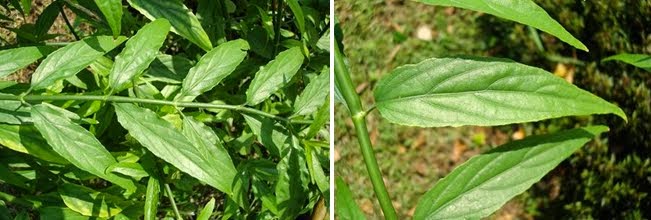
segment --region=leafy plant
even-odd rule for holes
[[[384,215],[388,219],[397,219],[376,160],[366,126],[365,118],[373,109],[377,109],[381,116],[390,122],[403,125],[425,127],[464,126],[468,125],[489,126],[538,121],[546,119],[577,115],[606,114],[612,113],[626,120],[626,115],[620,108],[543,70],[503,59],[464,56],[444,58],[431,58],[415,64],[398,67],[378,82],[374,89],[375,106],[367,109],[363,108],[351,80],[345,63],[341,44],[335,44],[335,81],[337,98],[349,110],[369,176]],[[503,145],[470,159],[435,184],[420,200],[414,212],[414,219],[475,219],[487,216],[498,209],[511,198],[523,192],[591,139],[608,130],[605,126],[597,125],[556,132],[551,134],[533,136]],[[490,14],[525,24],[546,32],[579,49],[588,51],[586,47],[572,36],[541,8],[531,1],[454,1],[422,0],[423,3],[463,8]],[[346,185],[338,180],[336,191],[342,189],[343,193],[337,193],[336,207],[355,205],[346,193]],[[359,215],[355,208],[335,208],[339,217],[345,218]]]
[[[30,84],[4,80],[0,83],[0,218],[83,219],[95,218],[138,219],[176,218],[181,219],[232,219],[271,218],[290,219],[311,215],[316,219],[324,219],[329,192],[329,136],[327,120],[329,116],[329,30],[328,5],[315,1],[178,1],[130,0],[125,4],[121,1],[61,1],[45,6],[36,23],[8,29],[16,34],[16,42],[4,44],[0,54],[0,78],[32,72]],[[58,35],[47,34],[58,15],[62,15],[69,30],[77,40],[69,42],[46,42]],[[6,11],[17,10],[29,17],[32,1],[9,0],[4,6]],[[76,19],[69,21],[66,13],[74,13]],[[29,65],[42,59],[36,68]],[[2,15],[5,20],[12,20],[11,15]]]

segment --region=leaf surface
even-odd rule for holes
[[[63,201],[68,208],[86,216],[92,216],[106,218],[119,214],[125,208],[131,205],[131,203],[122,201],[119,198],[106,193],[98,192],[80,185],[65,183],[60,186],[58,191]]]
[[[60,164],[69,164],[69,162],[58,154],[52,148],[39,133],[33,125],[16,125],[0,124],[0,144],[8,148],[18,152],[29,154],[35,157],[43,160]]]
[[[546,135],[531,136],[519,141],[514,141],[472,158],[455,169],[440,181],[421,198],[415,210],[414,219],[479,219],[489,215],[498,209],[505,203],[515,196],[523,192],[533,184],[539,181],[542,177],[575,151],[596,136],[608,130],[606,126],[593,126],[591,127],[579,128]]]
[[[125,47],[120,54],[116,56],[113,66],[109,75],[109,86],[112,87],[115,91],[119,91],[125,88],[130,81],[144,72],[144,71],[155,58],[158,53],[159,49],[163,44],[170,28],[170,25],[168,21],[164,19],[157,19],[150,23],[145,25],[132,37],[126,42]]]
[[[95,2],[98,7],[106,19],[106,20],[110,27],[114,37],[120,36],[121,26],[121,19],[123,14],[121,0],[95,0]]]
[[[277,165],[278,175],[278,180],[275,186],[276,203],[278,207],[278,214],[281,219],[295,219],[298,215],[302,208],[301,205],[305,203],[307,199],[307,192],[309,180],[309,172],[306,165],[306,161],[304,149],[298,145],[298,139],[292,135],[289,147],[285,149],[284,155]]]
[[[207,34],[194,14],[179,0],[168,0],[164,1],[156,0],[128,0],[128,3],[137,10],[151,20],[155,20],[158,18],[165,18],[172,24],[172,31],[182,36],[206,51],[211,50],[213,46]]]
[[[356,203],[354,199],[351,191],[348,186],[340,177],[335,177],[335,212],[338,218],[344,220],[349,220],[366,219],[365,215]]]
[[[323,104],[329,92],[329,87],[330,77],[329,70],[326,66],[322,71],[319,76],[315,77],[305,88],[299,96],[294,104],[294,115],[308,115],[312,113],[317,110],[319,106]]]
[[[8,75],[29,65],[30,64],[35,62],[42,57],[50,53],[52,49],[48,47],[43,47],[30,46],[26,47],[22,47],[5,50],[0,51],[0,78]]]
[[[646,70],[647,71],[651,71],[651,57],[650,55],[642,54],[632,54],[622,53],[624,54],[619,54],[608,57],[602,60],[603,61],[612,61],[614,60],[623,62]]]
[[[485,13],[534,27],[554,36],[578,49],[588,51],[586,46],[573,36],[537,4],[530,0],[448,0],[416,0],[423,3],[434,5],[456,7]]]
[[[230,194],[231,190],[230,185],[224,186],[225,177],[223,175],[221,170],[214,169],[211,163],[215,163],[214,159],[207,160],[195,147],[189,139],[187,138],[169,122],[161,118],[149,109],[142,108],[130,103],[114,103],[115,108],[119,123],[141,144],[158,157],[173,165],[180,170],[212,186],[225,193]]]
[[[145,196],[144,217],[145,220],[155,220],[159,203],[160,193],[160,184],[158,179],[152,176],[149,177]]]
[[[304,58],[299,47],[294,47],[280,53],[271,61],[257,72],[248,89],[246,92],[247,98],[247,103],[250,105],[257,105],[269,97],[273,93],[284,86],[290,81],[300,68],[303,62]]]
[[[197,215],[197,220],[209,220],[210,216],[212,215],[215,205],[215,200],[216,199],[212,198],[210,200],[200,212],[198,216]]]
[[[68,118],[62,115],[60,111],[46,105],[39,104],[32,107],[31,112],[35,126],[52,147],[54,151],[74,165],[81,169],[124,188],[129,192],[134,192],[136,188],[135,184],[130,180],[111,173],[106,173],[107,168],[118,162],[91,133],[79,125],[75,124]]]
[[[457,126],[470,125],[487,126],[526,122],[573,115],[584,115],[613,113],[626,120],[626,116],[620,108],[541,69],[520,64],[509,60],[489,58],[432,58],[417,64],[399,67],[379,82],[375,90],[376,105],[383,118],[398,124],[427,127]]]
[[[74,75],[123,42],[127,39],[121,36],[116,39],[110,36],[100,36],[96,37],[90,37],[70,44],[55,51],[46,57],[42,63],[37,68],[32,76],[31,87],[36,90],[45,88],[53,84],[58,80],[64,79]]]
[[[232,73],[239,64],[243,61],[246,56],[249,45],[245,40],[239,39],[224,43],[213,49],[204,55],[194,67],[190,69],[190,70],[183,82],[181,92],[177,98],[177,100],[186,101],[192,101],[199,95],[211,89],[221,82],[225,77]]]

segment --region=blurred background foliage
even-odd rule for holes
[[[454,168],[472,156],[509,141],[533,134],[548,133],[589,124],[606,124],[612,129],[609,133],[588,144],[523,194],[513,199],[490,218],[497,219],[566,219],[650,219],[651,163],[649,157],[651,150],[651,73],[620,62],[602,62],[602,58],[621,53],[651,54],[651,0],[587,1],[565,0],[534,0],[589,48],[590,52],[579,51],[551,36],[523,25],[480,13],[451,8],[430,6],[411,1],[391,0],[358,1],[338,0],[335,4],[337,17],[343,32],[345,51],[357,90],[362,95],[365,106],[373,104],[372,89],[377,81],[397,66],[419,62],[426,58],[460,55],[473,55],[501,57],[544,69],[621,107],[629,118],[628,124],[610,115],[562,118],[540,122],[494,127],[431,128],[425,129],[393,125],[381,119],[375,110],[368,117],[371,138],[394,205],[402,217],[411,217],[420,196]],[[373,194],[348,114],[342,106],[336,105],[335,121],[344,120],[335,129],[336,136],[335,175],[341,177],[349,184],[357,202],[371,219],[379,218],[381,212]]]

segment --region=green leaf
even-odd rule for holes
[[[512,198],[528,189],[531,185],[539,181],[542,177],[575,151],[596,136],[608,130],[606,126],[593,126],[564,131],[554,134],[531,136],[522,140],[511,142],[480,155],[474,157],[455,169],[439,182],[420,199],[414,215],[414,219],[477,219],[488,216]]]
[[[217,188],[226,192],[232,192],[231,187],[237,171],[227,151],[224,147],[216,134],[210,128],[190,117],[185,117],[183,120],[183,128],[182,132],[188,139],[210,168],[210,169],[218,171],[218,175],[212,177],[219,181],[219,186]]]
[[[213,212],[215,205],[215,200],[216,199],[212,198],[211,199],[200,212],[196,219],[199,220],[209,220]]]
[[[23,105],[20,101],[6,100],[0,100],[0,123],[13,124],[23,124],[31,122],[30,113],[30,107]]]
[[[164,82],[170,84],[181,84],[184,79],[193,65],[191,61],[181,56],[175,56],[164,54],[159,54],[155,60],[151,63],[149,69],[143,74],[153,81],[159,81]]]
[[[70,220],[84,220],[95,219],[97,218],[93,218],[79,214],[79,213],[68,208],[61,207],[47,206],[49,207],[45,207],[38,209],[40,217],[41,220],[61,219]]]
[[[137,163],[123,162],[119,162],[111,165],[107,168],[107,172],[119,173],[120,174],[131,177],[135,178],[136,180],[140,180],[141,178],[149,176],[149,174],[145,171],[141,165]]]
[[[31,84],[33,89],[43,89],[53,84],[58,80],[64,79],[72,76],[79,72],[109,51],[113,49],[127,39],[121,36],[116,39],[110,36],[99,36],[97,37],[90,37],[70,44],[57,50],[49,55],[45,59],[38,67],[32,76]]]
[[[520,64],[509,60],[489,58],[432,58],[417,64],[399,67],[379,82],[375,90],[376,105],[383,118],[393,123],[415,126],[432,127],[473,125],[486,126],[526,122],[573,115],[584,115],[613,113],[626,120],[626,116],[620,108],[541,69]]]
[[[299,30],[301,33],[305,33],[305,20],[302,8],[299,4],[298,0],[285,0],[288,5],[293,13],[294,15],[295,21]]]
[[[29,125],[16,125],[0,124],[0,145],[18,152],[29,154],[37,158],[47,161],[60,164],[69,164],[69,162],[57,154],[52,148],[33,126]]]
[[[154,220],[158,217],[156,215],[157,213],[157,208],[159,203],[160,193],[160,184],[158,179],[153,177],[148,178],[148,182],[145,196],[144,217],[145,220]]]
[[[276,203],[279,209],[278,211],[280,219],[295,219],[302,209],[301,205],[305,204],[307,200],[307,192],[309,180],[309,172],[306,166],[305,153],[302,147],[299,146],[297,138],[292,136],[289,147],[284,150],[282,160],[277,164],[278,176],[278,180],[275,186]]]
[[[44,46],[40,47],[32,46],[27,47],[22,47],[0,51],[0,78],[8,75],[29,65],[30,64],[35,62],[39,59],[45,55],[49,54],[52,50],[52,48]]]
[[[279,123],[273,121],[273,120],[256,115],[246,115],[245,113],[244,118],[247,124],[251,130],[257,137],[259,142],[261,142],[269,152],[273,155],[280,157],[282,152],[289,140],[289,135],[284,127]]]
[[[325,103],[319,109],[312,123],[309,127],[308,131],[306,135],[306,139],[310,139],[314,138],[317,134],[324,126],[328,121],[330,117],[330,96],[327,96],[326,99]]]
[[[161,118],[149,109],[142,108],[129,103],[114,103],[116,113],[118,117],[118,122],[141,144],[158,157],[173,165],[180,170],[210,185],[227,194],[231,194],[230,182],[226,185],[223,184],[228,181],[221,170],[213,169],[217,162],[210,158],[205,158],[209,155],[202,155],[188,138],[187,138],[169,122]],[[233,177],[230,177],[231,182]]]
[[[132,37],[126,42],[125,47],[120,54],[116,56],[115,61],[109,76],[109,86],[111,87],[117,92],[125,88],[128,83],[143,72],[156,57],[160,48],[163,44],[170,28],[170,25],[168,21],[164,19],[157,19],[144,26]]]
[[[121,21],[123,12],[122,11],[122,0],[93,0],[101,11],[110,27],[114,37],[119,36],[121,31]]]
[[[304,58],[299,47],[294,47],[280,53],[271,61],[257,72],[248,89],[246,92],[247,98],[247,103],[250,105],[257,105],[269,97],[273,93],[287,84],[293,77],[301,67]]]
[[[321,165],[316,149],[312,146],[307,146],[306,144],[305,149],[305,155],[310,176],[312,180],[317,186],[321,191],[322,193],[327,194],[329,190],[329,183],[328,178],[325,174]]]
[[[346,183],[340,178],[336,176],[335,181],[335,194],[335,211],[337,219],[347,220],[351,220],[366,219],[364,214],[357,204],[356,204],[351,191]]]
[[[308,115],[316,111],[318,107],[322,105],[325,99],[329,92],[329,87],[330,77],[329,68],[325,67],[321,72],[319,76],[315,77],[305,88],[294,104],[294,115]]]
[[[2,164],[0,164],[0,183],[13,185],[24,189],[29,190],[30,188],[28,184],[29,179],[25,178],[25,177],[20,175],[9,169],[9,168]]]
[[[531,26],[557,37],[561,40],[581,50],[588,51],[587,47],[566,30],[556,21],[552,18],[539,6],[530,0],[513,0],[509,1],[495,0],[466,0],[462,1],[454,0],[416,0],[426,4],[456,7],[485,13]]]
[[[38,17],[35,23],[35,29],[33,34],[39,39],[44,38],[51,27],[59,15],[60,13],[60,9],[61,5],[58,1],[54,1],[45,8]]]
[[[247,54],[249,47],[248,43],[245,40],[239,39],[224,43],[206,53],[193,68],[192,67],[183,82],[181,91],[176,99],[183,101],[192,101],[199,95],[210,90],[215,86],[221,82],[221,80],[233,72],[238,65],[243,61]]]
[[[619,54],[608,57],[602,60],[603,61],[612,61],[614,60],[623,62],[646,70],[651,72],[651,57],[650,55],[642,54],[632,54],[622,53],[624,54]]]
[[[57,153],[74,165],[79,168],[117,185],[127,190],[127,192],[134,192],[136,189],[134,182],[130,180],[111,173],[106,173],[107,168],[118,162],[91,133],[79,125],[75,124],[68,118],[62,115],[60,111],[46,105],[39,104],[32,107],[31,112],[34,123],[36,127],[47,141]]]
[[[86,187],[73,184],[65,183],[60,186],[58,191],[65,205],[72,210],[86,216],[92,216],[106,218],[116,215],[133,203],[127,202],[109,194],[98,192]]]
[[[151,20],[154,20],[158,18],[165,18],[172,24],[172,31],[182,36],[206,51],[210,51],[213,47],[207,34],[199,22],[196,16],[179,0],[168,0],[164,1],[154,0],[128,0],[128,3],[134,8]]]

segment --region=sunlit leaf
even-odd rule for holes
[[[155,58],[158,53],[159,49],[163,44],[170,28],[170,25],[168,21],[164,19],[158,19],[148,24],[143,26],[137,33],[126,42],[125,47],[119,55],[117,55],[109,76],[109,86],[113,88],[115,91],[119,91],[125,88],[130,81],[144,72],[144,71]]]
[[[422,0],[416,0],[420,2],[433,5],[448,6],[462,8],[485,13],[531,26],[550,34],[571,45],[578,49],[589,51],[586,46],[573,36],[537,4],[530,0],[510,0],[508,1],[498,0]]]
[[[616,106],[541,69],[520,64],[509,60],[489,58],[432,58],[417,64],[398,67],[389,75],[380,80],[375,90],[376,105],[382,117],[393,123],[416,126],[430,127],[474,125],[485,126],[527,122],[566,116],[614,113],[626,120],[624,112]]]
[[[472,158],[455,169],[440,181],[421,198],[414,214],[414,219],[479,219],[487,216],[497,210],[505,203],[515,196],[523,192],[533,184],[537,182],[547,173],[587,142],[596,136],[608,130],[606,126],[592,126],[594,127],[579,128],[552,134],[528,137],[522,140],[514,141]]]
[[[72,122],[69,118],[65,117],[58,111],[47,105],[36,105],[32,107],[31,112],[34,124],[39,131],[56,152],[61,156],[77,167],[81,169],[124,188],[129,192],[135,191],[136,187],[133,181],[116,175],[111,173],[106,173],[107,168],[118,162],[91,133],[79,125]]]
[[[239,39],[224,43],[213,49],[204,55],[195,66],[191,68],[185,79],[183,81],[183,85],[180,93],[177,97],[177,100],[188,101],[192,101],[196,97],[204,92],[208,91],[218,84],[227,76],[234,71],[237,66],[242,62],[247,54],[249,47],[248,43],[245,40]]]
[[[1,124],[0,122],[0,145],[18,152],[29,154],[37,158],[47,161],[60,164],[70,164],[67,160],[58,155],[39,133],[33,125],[15,125]]]
[[[32,76],[31,84],[33,89],[43,89],[53,84],[58,80],[64,79],[74,75],[89,65],[94,61],[123,42],[126,38],[121,36],[116,39],[110,36],[100,36],[96,37],[90,37],[70,44],[51,53],[38,67]]]
[[[641,54],[632,54],[622,53],[624,54],[619,54],[608,57],[602,60],[603,61],[612,61],[614,60],[623,62],[646,70],[651,72],[651,55]]]
[[[122,0],[94,0],[96,4],[101,11],[110,27],[114,37],[120,36],[121,26],[121,21],[123,12],[122,11]]]
[[[0,51],[0,78],[8,75],[29,65],[30,64],[35,62],[42,57],[50,53],[53,49],[52,48],[43,46],[43,47],[30,46],[28,47],[22,47]]]
[[[366,219],[364,214],[357,204],[356,204],[351,191],[348,186],[340,177],[335,177],[335,212],[338,218],[344,220],[349,220]]]
[[[168,0],[164,1],[156,0],[128,0],[128,3],[134,8],[151,20],[155,20],[158,18],[165,18],[172,24],[172,31],[182,36],[206,51],[211,50],[213,46],[208,36],[196,17],[183,3],[182,1],[176,0]]]
[[[133,204],[130,202],[123,201],[117,197],[109,194],[98,192],[86,187],[73,184],[65,183],[60,186],[58,191],[61,197],[61,198],[68,208],[81,214],[87,216],[92,216],[106,218],[116,215],[124,209]]]
[[[296,100],[294,104],[294,114],[299,115],[308,115],[316,111],[318,107],[322,105],[326,97],[329,93],[329,85],[330,79],[329,68],[325,67],[321,72],[319,76],[315,77],[306,87],[300,95]]]
[[[146,197],[145,201],[144,212],[144,219],[147,220],[154,220],[158,217],[156,215],[157,213],[157,209],[159,204],[160,192],[160,183],[158,179],[154,177],[149,177],[145,197]]]
[[[199,220],[209,220],[214,209],[215,205],[215,200],[216,199],[212,198],[211,199],[200,212],[196,219]]]
[[[290,143],[289,147],[284,150],[282,160],[277,164],[278,176],[278,181],[275,186],[276,203],[279,209],[278,214],[281,219],[295,219],[302,208],[301,205],[304,204],[307,199],[307,185],[309,181],[309,171],[307,170],[304,150],[298,143],[298,139],[295,137],[291,137]]]
[[[250,105],[256,105],[268,98],[273,93],[287,84],[297,72],[303,63],[304,58],[299,47],[293,47],[278,54],[274,59],[258,71],[255,76],[246,92],[247,98],[247,103]]]

